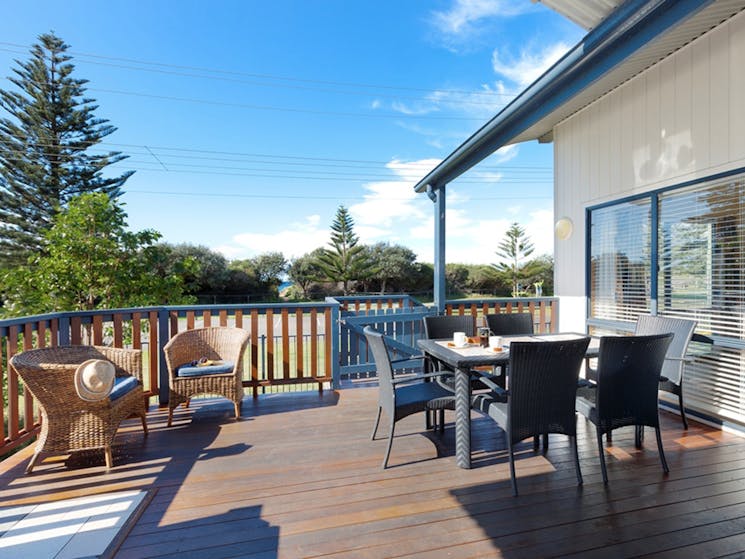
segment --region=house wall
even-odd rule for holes
[[[745,166],[745,12],[737,15],[556,126],[554,130],[555,200],[555,218],[570,216],[575,226],[570,240],[555,240],[555,290],[561,301],[560,329],[584,331],[587,303],[585,291],[586,241],[585,209],[600,203],[700,178]]]

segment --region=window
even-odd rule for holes
[[[590,317],[614,321],[635,321],[638,315],[650,312],[650,285],[651,229],[650,198],[609,206],[592,211],[590,221],[591,243],[590,282]]]
[[[717,341],[712,352],[697,359],[686,367],[685,395],[687,406],[719,421],[733,420],[745,425],[745,259],[745,175],[741,174],[670,189],[589,210],[590,253],[589,278],[589,318],[593,333],[613,333],[622,328],[631,329],[639,313],[653,313],[697,320],[697,331],[715,337]]]

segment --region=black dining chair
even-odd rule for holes
[[[452,339],[455,332],[464,332],[467,337],[474,337],[476,332],[475,321],[474,317],[470,315],[444,315],[436,316],[432,315],[423,317],[424,333],[426,339]],[[455,410],[454,387],[454,372],[446,366],[439,362],[429,361],[425,367],[434,370],[449,372],[449,374],[444,374],[436,381],[449,391],[449,395],[445,397],[434,399],[428,404],[428,409],[432,411],[436,416],[433,421],[433,425],[441,431],[444,431],[444,410]],[[483,384],[474,377],[471,384],[472,389],[484,389]]]
[[[534,333],[534,328],[533,315],[528,312],[520,312],[516,313],[504,313],[488,314],[484,315],[485,321],[490,330],[492,335],[500,336],[517,335],[528,335]]]
[[[374,359],[377,373],[379,386],[377,415],[371,438],[375,440],[382,412],[385,411],[389,421],[389,431],[387,448],[383,462],[383,468],[387,468],[394,435],[395,423],[401,419],[418,412],[427,411],[427,403],[434,399],[451,396],[449,391],[436,382],[424,382],[428,379],[439,376],[442,372],[436,372],[395,377],[392,360],[383,335],[369,326],[364,328],[364,334]]]
[[[655,429],[659,454],[664,472],[669,473],[661,438],[658,408],[658,392],[660,375],[668,348],[673,338],[672,333],[645,336],[608,336],[600,339],[596,384],[577,388],[576,409],[596,426],[597,442],[604,484],[608,481],[602,438],[613,430],[625,426],[649,426]]]
[[[505,390],[486,377],[481,381],[491,392],[474,396],[474,407],[489,416],[503,428],[507,438],[513,494],[517,497],[518,491],[515,472],[514,445],[527,438],[533,437],[535,442],[540,435],[563,434],[569,437],[574,456],[578,485],[583,483],[577,448],[575,403],[577,382],[581,365],[590,341],[589,336],[575,339],[556,341],[513,342],[510,346],[509,368],[510,372],[509,390]]]

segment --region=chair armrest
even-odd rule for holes
[[[489,375],[483,372],[474,369],[470,371],[470,372],[474,380],[477,380],[483,384],[493,392],[501,398],[506,398],[509,394],[509,392],[500,386],[493,382],[493,381]]]
[[[396,363],[404,362],[414,360],[421,359],[425,358],[425,355],[421,354],[417,355],[413,355],[407,358],[404,358],[392,360],[390,362],[392,365]]]
[[[398,384],[420,380],[439,377],[443,376],[452,375],[452,371],[438,371],[438,372],[418,374],[414,374],[404,377],[400,377],[392,379],[392,384]]]

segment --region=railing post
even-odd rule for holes
[[[157,350],[159,353],[159,385],[158,389],[159,401],[160,406],[167,406],[169,398],[169,378],[167,366],[163,349],[170,338],[169,329],[169,311],[165,307],[158,310],[158,345]]]
[[[59,315],[58,324],[58,345],[70,345],[70,319],[68,315],[63,313]]]
[[[340,388],[341,384],[340,365],[340,306],[338,302],[334,302],[330,307],[331,313],[331,331],[329,334],[331,337],[331,351],[332,389],[336,390]]]

